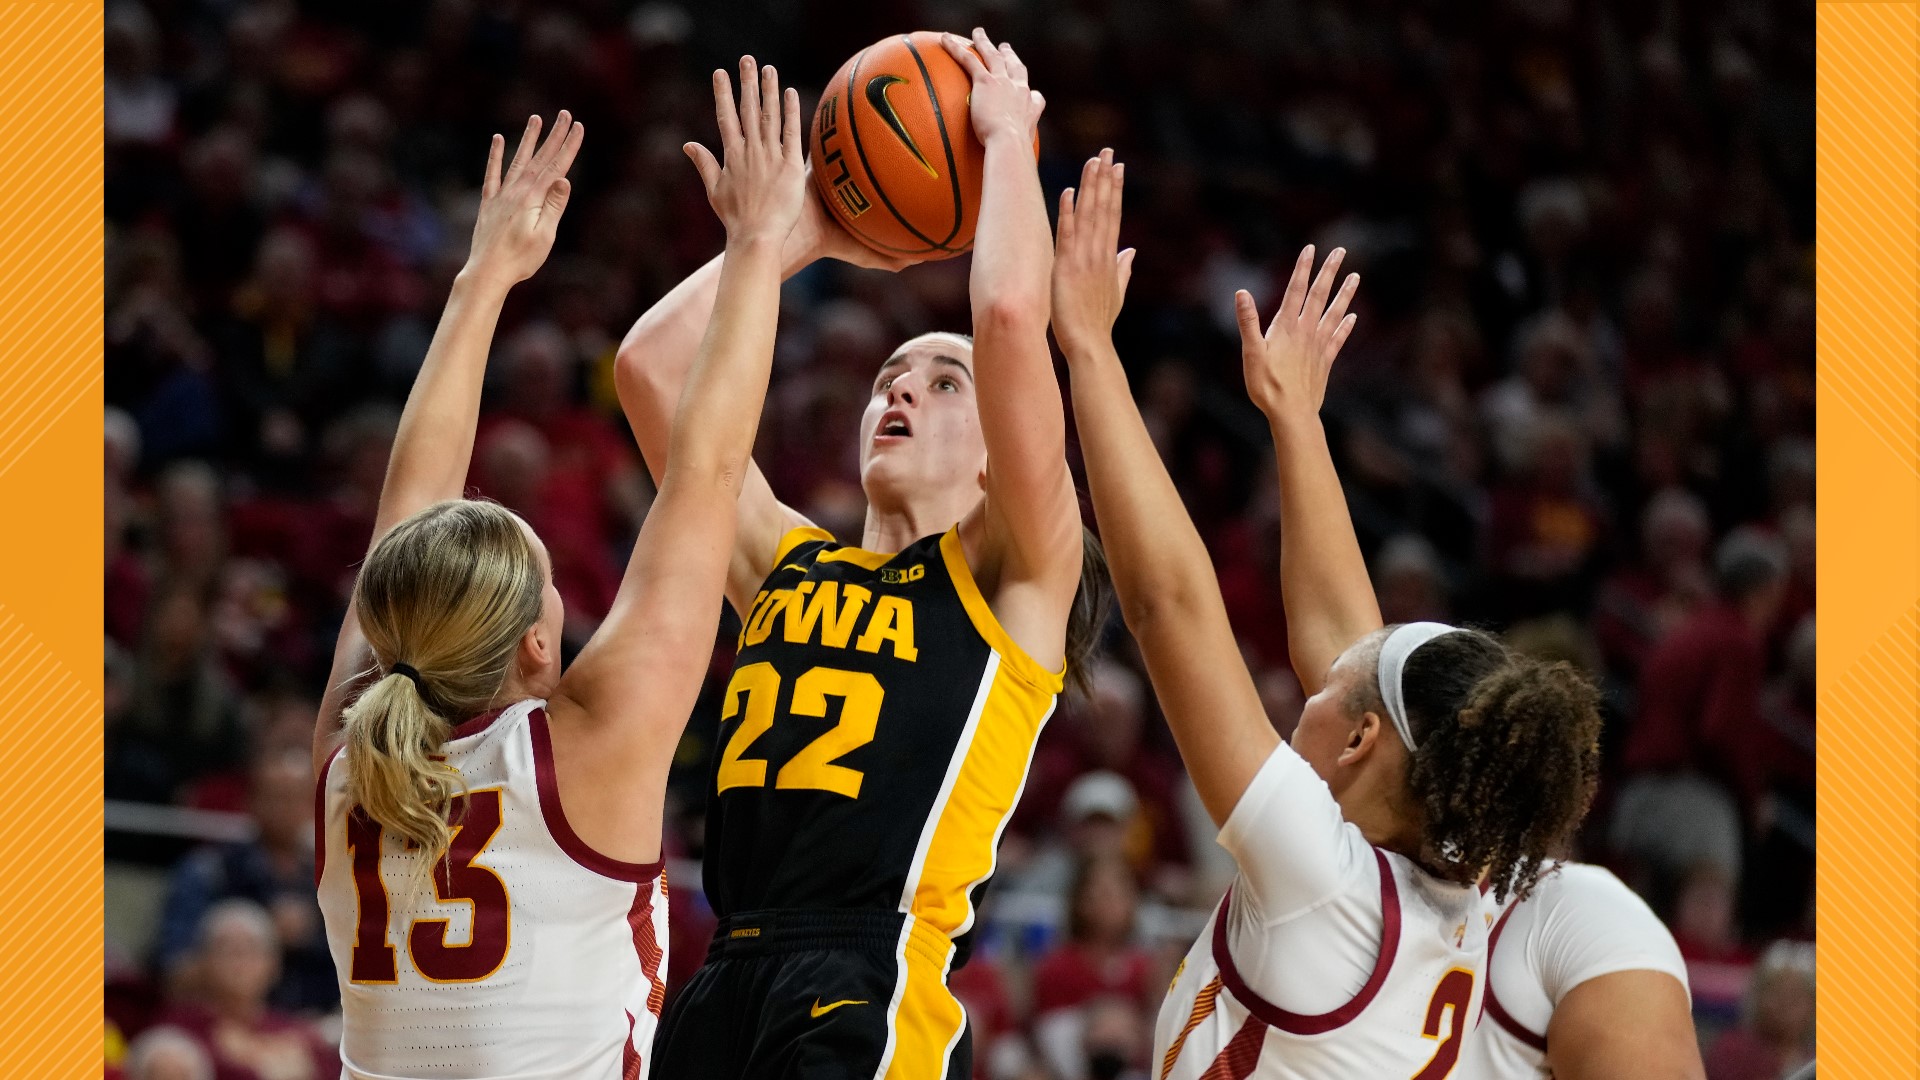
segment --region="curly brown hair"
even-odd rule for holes
[[[1545,663],[1521,656],[1484,631],[1468,630],[1433,638],[1409,655],[1403,674],[1404,699],[1417,750],[1411,756],[1407,789],[1424,826],[1423,866],[1442,879],[1469,884],[1485,876],[1498,901],[1529,895],[1549,860],[1563,855],[1592,800],[1599,768],[1600,698],[1592,683],[1566,662]],[[1354,709],[1386,715],[1375,678],[1362,679]],[[1384,633],[1370,641],[1375,665]]]

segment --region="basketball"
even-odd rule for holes
[[[857,53],[842,66],[823,91],[813,119],[810,148],[815,186],[838,220],[861,242],[885,254],[945,258],[967,251],[973,243],[981,190],[984,148],[973,133],[968,111],[972,79],[944,48],[938,32],[924,31],[887,37]]]

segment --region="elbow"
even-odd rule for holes
[[[1144,637],[1163,630],[1179,632],[1180,628],[1193,626],[1202,608],[1199,590],[1192,583],[1183,581],[1153,582],[1130,588],[1122,585],[1119,574],[1115,574],[1116,597],[1125,623],[1136,636]]]
[[[1020,336],[1044,335],[1049,315],[1049,304],[1046,292],[1044,288],[1034,291],[1014,289],[993,292],[977,299],[973,311],[975,335]]]

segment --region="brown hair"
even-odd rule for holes
[[[431,867],[445,853],[451,834],[447,812],[460,780],[458,773],[435,756],[459,722],[486,709],[504,685],[523,635],[541,616],[545,583],[544,571],[519,519],[497,504],[473,499],[437,503],[404,520],[377,543],[362,567],[354,589],[359,624],[378,661],[379,675],[345,712],[345,752],[349,770],[349,797],[379,824],[430,854],[421,867]],[[417,671],[417,680],[393,669],[402,663]]]
[[[1485,631],[1469,630],[1436,637],[1411,653],[1402,672],[1407,718],[1418,748],[1411,755],[1407,786],[1424,831],[1423,866],[1445,880],[1471,884],[1484,873],[1498,900],[1529,895],[1548,861],[1563,854],[1592,801],[1599,765],[1599,696],[1593,685],[1566,662],[1545,663],[1518,655]],[[1367,678],[1349,708],[1386,715],[1376,678]],[[1373,643],[1376,660],[1383,633]]]
[[[1065,637],[1066,681],[1069,690],[1084,699],[1091,694],[1093,662],[1098,652],[1102,633],[1108,618],[1114,597],[1110,573],[1103,546],[1097,536],[1083,526],[1082,531],[1083,550],[1079,582],[1072,603]]]

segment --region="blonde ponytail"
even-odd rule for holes
[[[452,733],[453,725],[428,705],[412,678],[391,671],[368,688],[347,712],[345,753],[355,801],[372,819],[407,842],[433,856],[422,865],[431,865],[448,848],[452,831],[447,812],[461,782],[459,773],[434,756]]]
[[[399,524],[372,549],[355,584],[357,618],[383,673],[344,713],[349,796],[371,819],[430,856],[415,865],[424,871],[440,861],[452,837],[449,809],[462,784],[459,773],[437,757],[458,723],[489,708],[507,680],[522,636],[542,615],[546,577],[523,522],[499,505],[474,499],[435,503]]]

